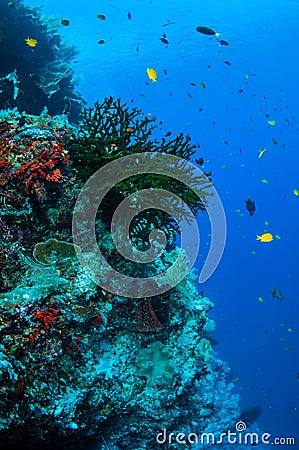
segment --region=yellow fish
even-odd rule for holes
[[[272,234],[270,233],[265,233],[260,236],[257,236],[256,240],[259,240],[261,242],[271,242],[274,238]]]
[[[147,74],[149,78],[152,82],[157,82],[157,74],[156,70],[150,67],[148,67],[147,70]]]
[[[259,158],[263,158],[262,157],[267,150],[267,148],[263,148],[265,149],[259,150]]]
[[[31,47],[35,47],[36,46],[38,41],[35,39],[27,37],[29,38],[25,39],[26,44]]]

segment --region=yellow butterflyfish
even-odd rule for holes
[[[157,82],[157,74],[156,70],[150,67],[148,67],[147,70],[147,74],[149,79],[153,82]]]
[[[257,235],[256,240],[259,240],[261,242],[269,242],[273,241],[274,238],[272,234],[270,233],[265,233],[260,236],[258,236]]]
[[[27,37],[29,38],[25,39],[26,44],[31,47],[35,47],[37,45],[38,41],[35,39]]]

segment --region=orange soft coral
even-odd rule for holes
[[[54,323],[55,322],[57,318],[58,310],[53,307],[50,307],[50,309],[46,311],[37,311],[34,315],[35,318],[42,321],[46,329],[49,329],[50,327],[50,323]]]

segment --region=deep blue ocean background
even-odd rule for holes
[[[199,286],[215,305],[212,315],[217,324],[215,349],[219,357],[228,362],[235,380],[235,391],[240,394],[242,409],[260,407],[261,415],[258,422],[262,430],[278,437],[295,437],[299,446],[299,364],[298,349],[299,327],[298,225],[299,198],[292,191],[299,188],[299,124],[298,41],[299,1],[265,0],[227,0],[195,1],[124,0],[98,1],[52,0],[44,3],[43,13],[71,20],[68,27],[59,27],[64,40],[80,49],[73,66],[79,81],[78,88],[90,105],[112,94],[163,121],[161,132],[188,133],[194,143],[200,143],[197,156],[205,159],[204,170],[213,172],[213,181],[224,205],[228,228],[227,243],[222,261],[213,276],[203,285]],[[198,24],[214,28],[230,46],[221,45],[217,39],[196,32]],[[204,245],[198,263],[199,272],[208,247],[208,227],[200,215],[199,223],[203,222],[201,239]],[[266,231],[281,238],[269,243],[259,243],[255,238]],[[244,201],[249,195],[256,203],[256,213],[251,218],[246,210]],[[145,72],[150,65],[158,72],[158,83],[151,83]],[[274,287],[284,294],[281,301],[271,296],[270,291]],[[164,32],[168,41],[168,46],[159,40]],[[99,13],[105,15],[107,20],[101,21],[95,16]],[[269,149],[259,159],[259,149]],[[275,121],[275,125],[268,124],[268,120]],[[36,1],[25,2],[36,6]]]

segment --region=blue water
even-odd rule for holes
[[[218,356],[228,362],[237,381],[235,389],[241,396],[241,404],[244,409],[260,406],[262,413],[258,423],[263,430],[279,437],[296,437],[299,443],[299,384],[295,377],[299,371],[298,344],[299,331],[298,224],[299,198],[292,193],[299,188],[299,132],[298,41],[299,1],[270,0],[245,2],[238,0],[182,1],[114,0],[81,2],[52,0],[45,3],[44,13],[70,19],[70,27],[61,27],[60,31],[66,42],[75,44],[81,50],[73,65],[79,78],[78,88],[90,104],[112,94],[163,120],[162,131],[185,132],[201,145],[197,155],[205,158],[204,170],[213,171],[213,180],[224,205],[228,228],[226,249],[220,265],[212,277],[200,287],[215,305],[212,315],[217,323],[216,339]],[[212,27],[231,45],[222,47],[217,40],[196,32],[197,24]],[[266,231],[281,237],[269,243],[259,243],[255,238]],[[256,202],[257,211],[251,218],[246,210],[244,200],[249,196]],[[145,70],[150,65],[158,72],[158,83],[150,83]],[[277,287],[283,294],[283,301],[271,297],[269,290]],[[164,32],[169,42],[168,47],[159,40]],[[96,18],[97,12],[106,15],[105,22]],[[259,150],[267,147],[266,153],[259,159]],[[275,120],[277,125],[269,125],[268,120]],[[105,39],[105,45],[98,44],[99,39]],[[208,236],[202,236],[202,243],[208,241]],[[198,260],[198,271],[203,263]],[[279,145],[271,144],[274,138]],[[126,16],[130,10],[131,20]]]

